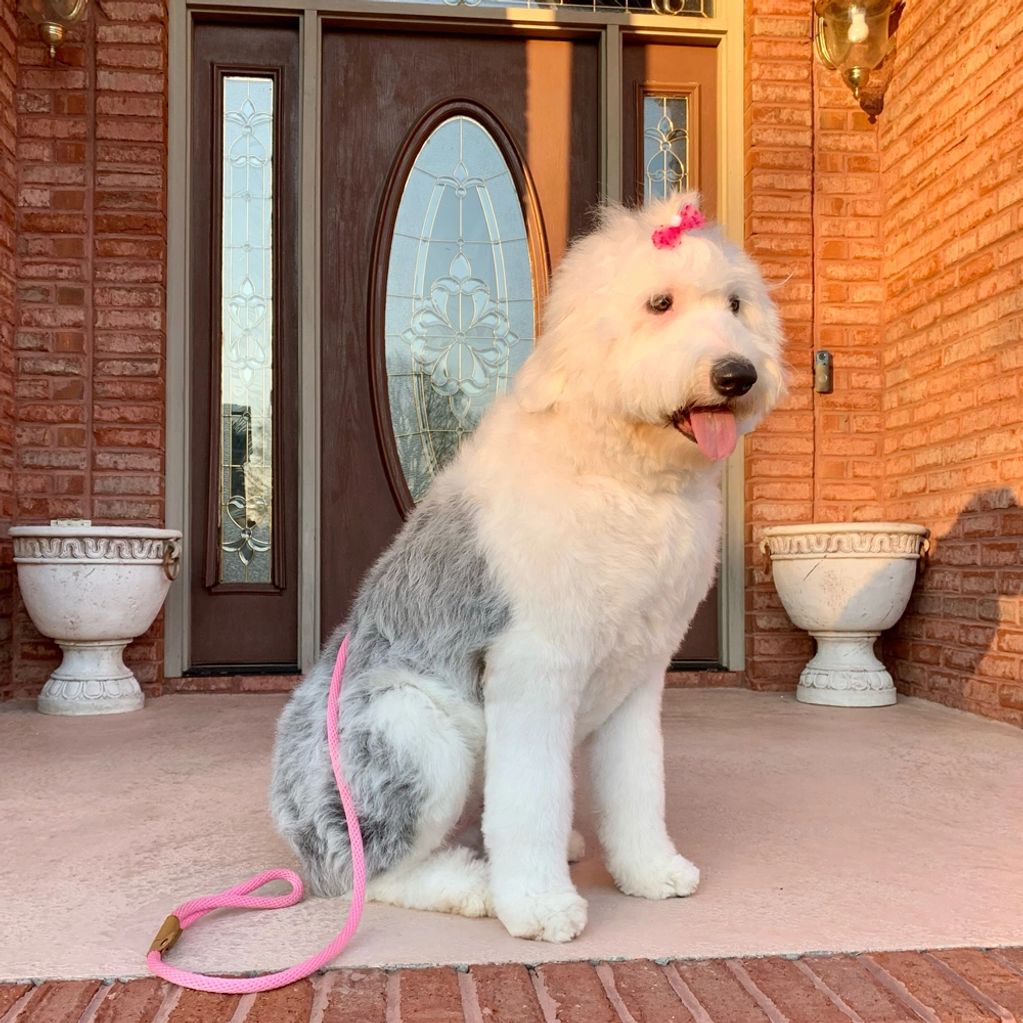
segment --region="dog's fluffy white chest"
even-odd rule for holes
[[[648,681],[648,675],[661,673],[682,639],[697,608],[713,582],[718,557],[721,513],[717,488],[710,488],[705,492],[690,493],[680,500],[657,502],[647,509],[641,524],[635,524],[633,555],[639,554],[645,563],[630,580],[617,577],[618,600],[604,619],[602,633],[606,639],[581,695],[576,736],[581,741],[604,721],[636,686]]]
[[[663,671],[713,580],[720,543],[721,503],[717,474],[693,475],[676,491],[640,489],[626,481],[598,475],[554,483],[540,470],[524,488],[520,474],[515,499],[492,477],[487,492],[476,494],[481,509],[480,534],[486,558],[511,602],[513,620],[576,665],[579,737],[597,728],[634,687],[647,680],[642,671]]]

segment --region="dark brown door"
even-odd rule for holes
[[[414,32],[327,23],[321,40],[321,264],[303,272],[321,274],[320,638],[343,618],[360,580],[427,486],[531,350],[549,276],[572,237],[586,230],[599,196],[601,80],[598,39],[418,25]],[[296,668],[299,573],[297,501],[299,467],[297,393],[298,327],[299,28],[283,15],[241,25],[220,20],[197,24],[194,37],[191,179],[191,565],[190,672],[289,671]],[[640,202],[652,192],[698,187],[710,212],[716,206],[716,49],[645,42],[638,37],[626,41],[622,104],[625,201]],[[716,590],[703,605],[679,657],[690,664],[718,663]]]
[[[190,673],[295,671],[298,663],[297,464],[298,421],[295,389],[298,351],[297,188],[298,165],[299,35],[297,22],[269,20],[257,24],[201,23],[195,27],[193,67],[190,256],[191,285],[190,370],[192,384],[190,460],[192,503],[190,527]]]
[[[497,392],[504,389],[531,346],[549,267],[557,262],[571,237],[589,227],[588,216],[599,196],[599,53],[597,40],[393,32],[341,27],[325,32],[322,54],[322,380],[321,631],[324,636],[340,622],[365,571],[397,531],[406,512]]]
[[[623,57],[623,191],[628,201],[639,203],[652,196],[662,197],[679,190],[694,189],[701,193],[703,210],[713,217],[717,214],[717,186],[716,89],[718,50],[713,46],[650,43],[636,37],[626,40]],[[699,609],[675,661],[679,666],[716,667],[720,664],[718,587],[716,583]]]

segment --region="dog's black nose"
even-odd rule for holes
[[[738,356],[731,356],[719,360],[713,364],[711,371],[711,382],[716,391],[723,396],[728,398],[737,397],[745,394],[750,390],[757,380],[757,374],[754,366],[749,360]]]

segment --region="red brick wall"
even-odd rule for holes
[[[791,378],[789,399],[746,443],[747,559],[747,676],[754,689],[791,689],[811,652],[810,639],[794,629],[782,609],[757,546],[760,528],[770,524],[879,518],[882,509],[881,204],[877,131],[852,101],[844,85],[814,61],[809,3],[801,0],[753,0],[747,5],[746,72],[747,154],[747,244],[770,280],[779,284],[776,296],[785,322]],[[813,354],[823,348],[835,355],[835,390],[819,396],[812,389]]]
[[[14,578],[10,545],[6,539],[7,529],[14,515],[14,347],[16,278],[15,271],[16,124],[15,111],[16,64],[16,28],[13,7],[3,2],[0,6],[0,694],[11,673],[11,644],[14,607]]]
[[[810,521],[813,515],[814,406],[807,370],[813,353],[813,90],[808,6],[800,0],[748,0],[746,7],[746,244],[770,281],[780,285],[775,294],[784,322],[788,342],[787,361],[792,371],[788,399],[746,443],[747,624],[746,635],[747,674],[751,684],[760,688],[789,688],[810,651],[809,639],[795,631],[788,621],[756,549],[760,527],[769,523]]]
[[[777,289],[788,336],[792,386],[787,402],[746,445],[748,679],[755,688],[793,688],[811,643],[788,623],[755,545],[764,524],[891,517],[922,522],[936,533],[934,560],[888,650],[902,689],[1023,724],[1021,517],[1021,357],[1023,106],[1019,93],[1021,0],[977,13],[933,0],[910,3],[900,30],[900,53],[881,123],[871,127],[843,85],[813,59],[809,0],[748,0],[746,48],[747,241]],[[166,111],[166,0],[97,0],[54,69],[27,24],[19,25],[16,180],[12,180],[10,103],[0,103],[0,523],[75,514],[99,521],[162,521]],[[22,612],[0,651],[0,696],[33,693],[49,670],[53,649],[38,640]],[[812,352],[823,346],[836,356],[835,392],[817,396],[811,389]],[[131,653],[140,678],[152,684],[159,676],[160,626]],[[13,23],[6,4],[0,22],[0,101],[11,95]],[[9,549],[0,544],[0,641],[10,627]],[[18,244],[15,256],[10,227],[16,193]]]
[[[90,518],[96,523],[161,524],[163,517],[163,447],[166,107],[166,5],[164,0],[96,0],[53,66],[29,22],[19,18],[17,94],[17,261],[16,348],[17,439],[14,516],[21,522],[44,522],[54,517]],[[15,613],[12,668],[0,682],[1,695],[24,695],[36,692],[55,660],[52,644],[39,638],[22,609]],[[129,649],[129,662],[144,684],[158,680],[161,655],[160,624]]]
[[[925,523],[936,538],[931,562],[907,614],[886,645],[901,690],[1023,726],[1023,469],[1023,150],[1023,1],[977,7],[918,0],[908,5],[899,30],[899,55],[880,129],[885,208],[886,323],[884,344],[886,509],[891,518]]]
[[[844,84],[815,60],[814,240],[814,347],[832,353],[834,361],[834,392],[814,395],[814,520],[819,521],[875,520],[883,517],[882,324],[883,307],[882,204],[877,130],[853,102]]]
[[[747,43],[748,243],[774,281],[789,281],[777,292],[789,336],[794,389],[787,405],[747,442],[748,677],[755,688],[792,688],[811,646],[793,630],[780,606],[755,544],[763,524],[885,518],[923,523],[936,535],[933,558],[904,620],[885,643],[900,690],[1022,725],[1023,697],[1023,392],[1023,104],[1018,87],[1023,69],[1023,0],[978,12],[933,0],[908,4],[899,32],[899,51],[884,113],[872,127],[839,80],[813,61],[809,4],[791,0],[750,0]],[[826,348],[835,355],[835,393],[815,396],[809,386],[812,348]]]

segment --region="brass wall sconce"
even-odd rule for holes
[[[86,11],[88,0],[23,0],[23,8],[28,17],[38,26],[39,36],[48,47],[51,60],[55,58],[57,49],[64,41],[68,28],[83,18]]]
[[[816,0],[814,40],[818,57],[828,70],[838,70],[872,124],[883,108],[884,93],[890,79],[895,51],[895,35],[904,5],[903,0]]]

